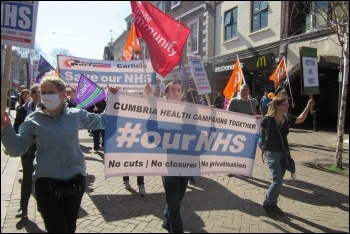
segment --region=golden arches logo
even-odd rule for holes
[[[266,59],[266,57],[265,56],[262,56],[258,57],[256,65],[257,67],[258,68],[263,66],[266,67],[266,62],[267,64]]]

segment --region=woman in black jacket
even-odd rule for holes
[[[33,143],[29,148],[24,155],[21,156],[21,160],[23,171],[23,177],[21,185],[21,194],[20,207],[15,217],[26,217],[28,214],[28,206],[29,200],[32,190],[32,175],[34,171],[33,163],[35,156],[36,149],[36,145]],[[35,111],[36,105],[41,101],[41,97],[39,89],[39,84],[34,84],[30,89],[30,96],[32,100],[28,101],[18,108],[14,122],[14,130],[18,133],[19,126],[23,123],[25,119],[30,113]],[[23,92],[22,90],[21,96]]]

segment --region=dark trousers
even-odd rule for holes
[[[78,216],[80,206],[85,189],[85,178],[81,186],[82,189],[74,195],[60,198],[56,198],[49,189],[49,182],[43,178],[39,178],[35,183],[35,187],[37,203],[42,217],[44,221],[45,227],[48,233],[74,233],[76,229],[76,224]]]
[[[20,207],[23,211],[27,211],[28,209],[28,205],[32,190],[32,183],[33,183],[32,179],[32,175],[34,171],[33,162],[35,158],[35,152],[37,151],[28,150],[25,154],[21,156],[21,160],[23,172],[23,177],[21,185],[21,194]]]
[[[163,184],[165,191],[166,202],[166,206],[164,210],[164,225],[170,228],[171,232],[176,233],[183,233],[183,226],[181,217],[180,212],[180,206],[182,201],[185,194],[188,183],[188,176],[179,177],[181,176],[163,176]]]
[[[143,185],[144,185],[144,176],[137,176],[137,184],[138,186]],[[124,176],[123,179],[123,181],[129,180],[129,176]]]
[[[97,130],[92,130],[94,146],[93,148],[94,150],[98,150],[100,146],[100,139],[102,134],[102,141],[101,145],[104,146],[105,129],[99,129]]]

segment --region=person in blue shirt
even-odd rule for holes
[[[80,129],[99,129],[105,127],[105,113],[100,114],[90,113],[83,109],[69,108],[65,100],[66,87],[62,79],[58,78],[53,72],[44,75],[40,84],[41,102],[37,104],[36,111],[30,113],[19,127],[17,135],[12,126],[8,113],[4,113],[1,119],[1,140],[9,155],[14,157],[23,155],[34,142],[37,148],[33,165],[35,170],[33,174],[33,180],[35,184],[35,188],[37,204],[42,216],[47,232],[70,233],[74,233],[76,229],[76,224],[81,203],[85,188],[86,167],[85,158],[80,146],[78,137]],[[114,95],[119,89],[111,87],[109,89]]]
[[[265,91],[264,94],[265,95],[261,98],[260,103],[260,107],[261,115],[264,116],[267,114],[268,108],[268,104],[271,100],[268,96],[269,92],[268,94],[268,91]]]

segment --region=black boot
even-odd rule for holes
[[[27,217],[28,213],[27,210],[25,210],[21,208],[18,210],[18,212],[15,217],[18,218],[20,218]]]

